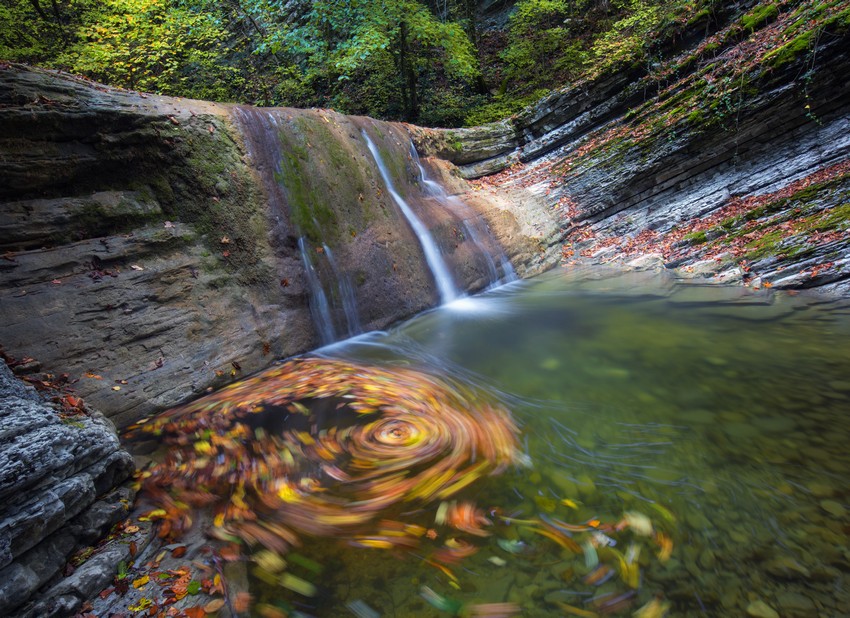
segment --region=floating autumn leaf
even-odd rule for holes
[[[110,388],[114,391],[120,391],[121,389],[121,387],[117,385],[115,386],[113,386]]]
[[[252,600],[252,596],[249,592],[241,591],[236,593],[232,603],[234,612],[239,613],[248,611]]]
[[[213,503],[215,514],[211,535],[225,541],[263,546],[280,555],[299,542],[299,535],[341,536],[382,547],[415,546],[423,535],[412,527],[369,535],[362,529],[387,509],[406,501],[430,502],[444,499],[486,475],[498,473],[524,460],[517,443],[518,430],[506,409],[469,386],[408,369],[390,369],[326,359],[302,358],[287,363],[130,429],[129,438],[153,435],[172,447],[165,460],[141,480],[144,492],[167,512],[159,534],[174,538],[190,526],[190,507]],[[481,513],[471,507],[460,524],[480,534]],[[287,582],[306,594],[310,585],[288,578]],[[286,414],[291,415],[285,426],[280,422]]]
[[[155,509],[151,511],[138,517],[138,521],[150,521],[165,518],[168,514],[165,509]]]
[[[84,377],[98,380],[103,379],[102,376],[99,375],[91,371],[87,371],[84,375]]]
[[[203,607],[197,606],[192,606],[194,607],[184,608],[183,612],[187,618],[204,618],[208,614]]]
[[[224,236],[220,239],[220,243],[223,244],[230,244],[231,242],[230,238],[228,236]]]
[[[135,264],[134,264],[129,267],[132,269],[138,271],[144,271],[144,269],[142,266]]]

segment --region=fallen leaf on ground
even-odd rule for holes
[[[211,614],[216,612],[222,608],[225,604],[225,601],[222,599],[214,599],[206,604],[203,609],[206,613]]]

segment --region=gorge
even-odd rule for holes
[[[61,573],[71,553],[101,537],[129,513],[134,495],[124,483],[136,466],[112,431],[235,382],[286,359],[353,336],[383,331],[438,305],[557,268],[579,273],[586,264],[614,263],[665,274],[695,286],[673,294],[684,307],[701,301],[681,299],[706,283],[727,284],[735,304],[773,307],[752,323],[791,316],[775,291],[820,288],[815,300],[844,311],[850,255],[847,194],[850,189],[850,66],[847,3],[807,4],[761,15],[756,4],[693,24],[652,67],[632,67],[567,86],[507,120],[476,128],[431,129],[326,111],[217,104],[120,90],[61,73],[12,64],[0,64],[1,344],[14,372],[47,391],[61,415],[4,371],[0,492],[19,498],[0,513],[0,613],[12,615],[71,615],[109,583],[129,550],[103,554],[65,579]],[[752,552],[777,577],[825,587],[846,577],[847,555],[831,556],[826,564],[762,552]],[[753,437],[738,425],[763,423],[772,441],[759,457],[780,460],[783,424],[765,411],[765,419],[739,418],[730,410],[728,441]],[[843,490],[797,479],[841,523]],[[587,482],[544,476],[565,500],[567,487],[588,500]],[[826,401],[845,402],[847,385],[830,372]],[[715,367],[743,376],[730,345]],[[566,361],[546,358],[526,361],[545,376]],[[716,598],[705,602],[742,611],[755,600]],[[817,533],[837,544],[845,532],[833,521]],[[680,591],[675,601],[696,612],[693,596]],[[825,361],[831,372],[845,365],[840,355]],[[604,380],[623,380],[623,370],[611,367]],[[708,424],[701,408],[690,411],[697,424]],[[475,371],[488,376],[486,359],[476,361]],[[615,445],[618,433],[609,429],[603,442]],[[824,422],[838,418],[825,403]],[[699,554],[688,565],[712,561]],[[799,608],[782,615],[807,615]]]

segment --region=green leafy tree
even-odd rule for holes
[[[192,77],[197,70],[208,72],[206,82],[223,77],[220,73],[228,71],[216,62],[221,53],[220,43],[227,35],[215,15],[194,10],[188,3],[171,3],[166,0],[103,0],[98,9],[88,13],[86,21],[77,32],[78,41],[56,59],[55,63],[107,83],[130,88],[184,96],[198,94],[191,91]]]
[[[420,101],[419,84],[421,76],[433,70],[451,79],[472,81],[479,74],[474,46],[459,23],[439,20],[424,4],[411,0],[317,0],[303,22],[282,28],[277,35],[270,37],[268,44],[274,52],[284,47],[287,52],[298,58],[308,80],[316,78],[318,72],[339,83],[362,77],[373,69],[383,71],[392,66],[393,75],[387,75],[387,80],[395,85],[403,118],[414,121],[419,115]]]
[[[0,4],[0,59],[19,62],[40,63],[53,59],[74,41],[77,28],[85,17],[98,3],[94,0],[53,0],[49,2],[38,0],[3,0]]]

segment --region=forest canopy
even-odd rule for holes
[[[477,124],[507,117],[551,90],[599,70],[648,62],[660,37],[709,13],[712,0],[530,0],[485,2],[461,0],[1,0],[0,5],[0,59],[61,69],[112,85],[168,95],[271,106],[324,107],[347,113],[410,121],[431,126],[455,126]]]

